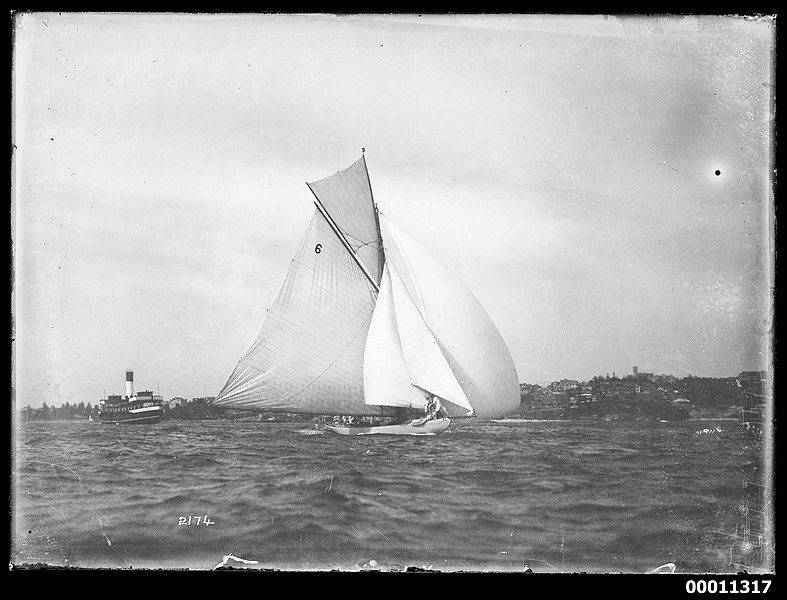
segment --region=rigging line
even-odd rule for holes
[[[366,173],[372,205],[374,210],[376,228],[380,248],[379,261],[379,270],[382,275],[385,262],[385,254],[381,230],[379,218],[379,211],[375,201],[367,164],[365,158],[365,154],[362,154],[361,160],[363,161],[364,169]]]
[[[385,263],[385,249],[382,237],[380,224],[379,217],[379,211],[376,204],[374,204],[374,210],[375,220],[377,231],[378,240],[379,248],[379,265],[380,273],[382,273]]]
[[[376,240],[368,242],[364,242],[361,238],[354,236],[343,229],[337,227],[345,237],[352,241],[356,243],[360,246],[364,246],[366,245],[373,244]]]
[[[332,228],[354,260],[375,289],[375,291],[379,292],[379,285],[370,274],[367,269],[361,261],[335,223],[320,202],[318,197],[311,188],[309,188],[315,196],[315,205]]]
[[[370,247],[374,248],[378,241],[374,240],[366,242],[356,237],[352,236],[348,234],[344,234],[349,238],[352,238],[353,241],[357,243],[357,249],[365,248],[366,247]]]

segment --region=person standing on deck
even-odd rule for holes
[[[438,397],[432,394],[426,405],[427,419],[428,420],[439,418],[442,411],[443,410],[442,405]]]

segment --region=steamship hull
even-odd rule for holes
[[[99,421],[112,424],[135,424],[156,423],[164,418],[165,412],[162,397],[149,391],[134,392],[134,374],[133,370],[127,370],[125,381],[125,396],[111,395],[101,400],[99,404]]]
[[[101,423],[118,424],[145,424],[156,423],[160,421],[164,418],[164,408],[162,404],[158,404],[153,406],[142,406],[141,403],[127,402],[107,407],[99,412],[99,419]]]

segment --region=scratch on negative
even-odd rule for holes
[[[374,529],[384,538],[389,541],[391,540],[376,528]]]
[[[246,564],[259,564],[258,561],[252,560],[247,560],[242,558],[236,557],[231,554],[227,554],[229,555],[224,555],[222,561],[215,566],[214,570],[226,565],[229,560],[234,560]]]
[[[32,463],[40,464],[51,465],[50,466],[69,471],[76,476],[81,484],[81,478],[76,472],[69,468],[65,467],[52,463],[41,461],[23,461],[27,464],[34,464]]]
[[[93,511],[93,516],[95,517],[98,522],[101,533],[104,537],[109,547],[110,546],[112,545],[111,541],[107,535],[104,530],[103,523],[100,516],[97,512],[98,511]]]

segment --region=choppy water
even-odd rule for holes
[[[317,431],[312,424],[220,421],[190,422],[168,421],[154,425],[116,426],[85,422],[33,422],[20,425],[13,465],[14,535],[11,562],[118,568],[213,568],[228,554],[255,562],[252,567],[291,569],[356,569],[372,564],[383,570],[430,566],[435,570],[521,571],[526,563],[536,572],[645,572],[672,561],[680,572],[737,572],[743,564],[751,572],[768,567],[763,535],[763,449],[733,423],[600,423],[590,422],[462,423],[437,438],[343,437]],[[696,431],[718,425],[723,431],[699,436]]]

